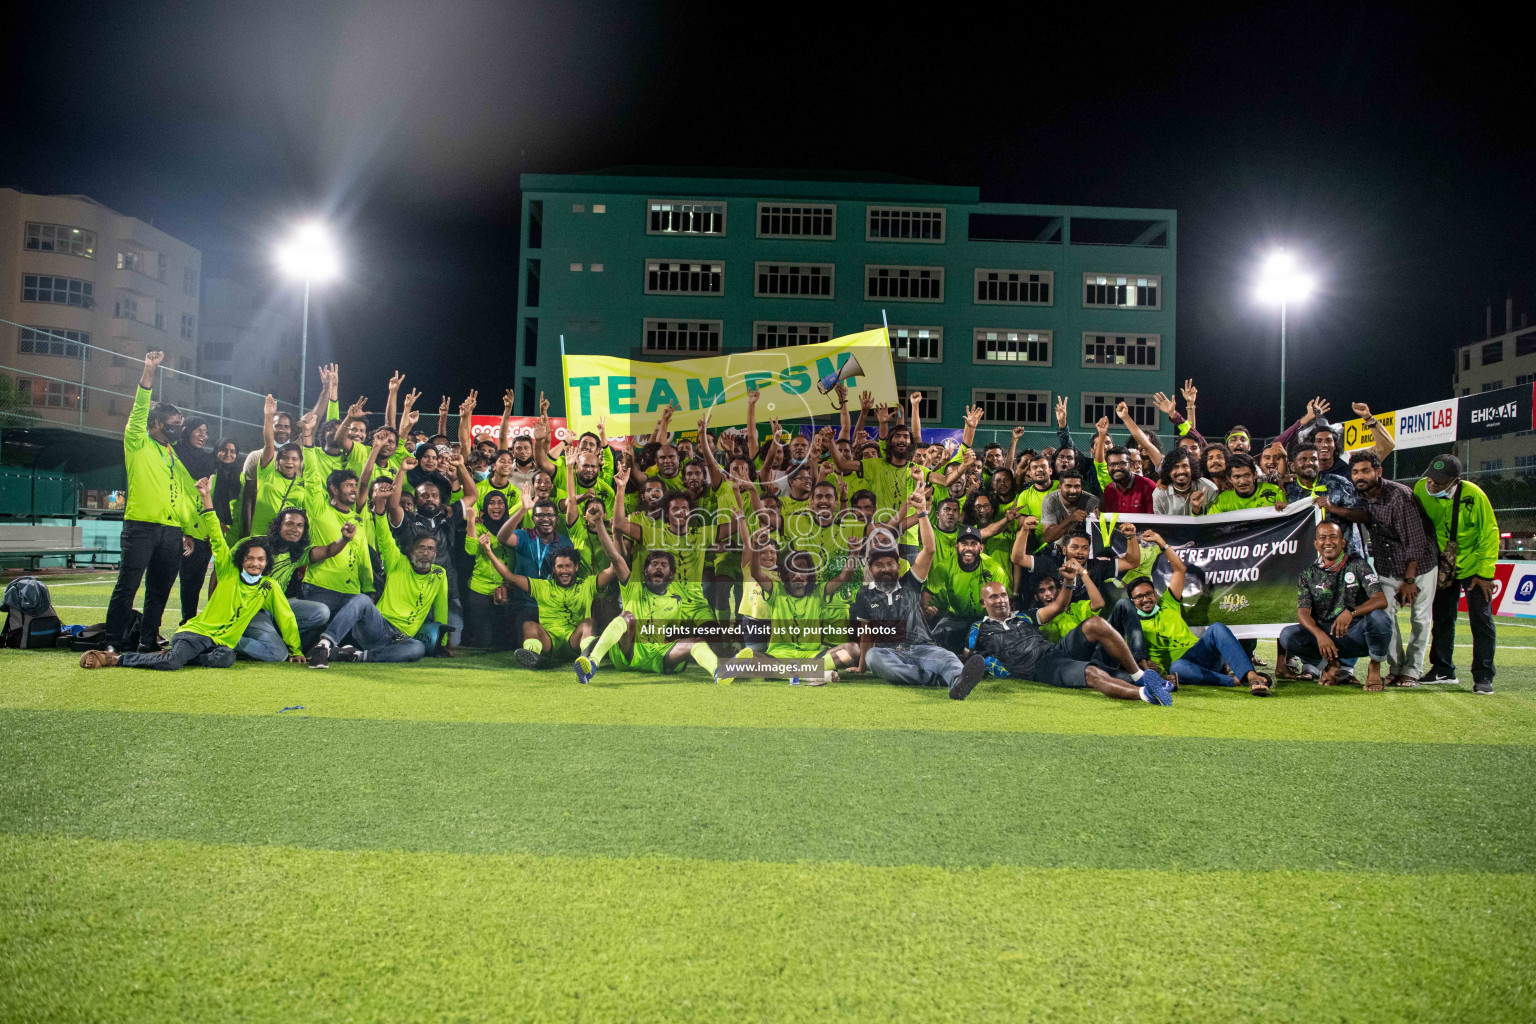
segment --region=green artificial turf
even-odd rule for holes
[[[508,1021],[774,1021],[814,1019],[1000,1021],[1530,1021],[1536,1012],[1529,965],[1536,960],[1536,885],[1530,876],[987,869],[877,868],[856,865],[321,851],[171,843],[116,843],[0,835],[0,1017],[9,1021]]]
[[[1536,869],[1536,813],[1530,795],[1536,749],[1515,745],[1371,744],[904,731],[782,730],[378,722],[319,719],[70,712],[0,712],[0,831],[325,847],[621,856],[650,853],[724,860],[845,860],[868,864],[1019,865],[1037,866],[1528,871]]]
[[[761,682],[715,687],[696,669],[665,679],[604,670],[592,686],[577,686],[567,668],[523,672],[504,653],[394,667],[242,665],[227,671],[81,671],[65,652],[0,652],[0,1021],[784,1020],[1129,1021],[1528,1021],[1536,1019],[1536,795],[1536,623],[1500,620],[1497,694],[1474,697],[1468,685],[1372,695],[1291,682],[1266,701],[1238,692],[1185,688],[1167,710],[1026,683],[986,681],[965,701],[865,680],[816,689]],[[100,621],[111,579],[48,580],[64,621]]]

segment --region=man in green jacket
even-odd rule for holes
[[[201,497],[201,518],[213,552],[218,585],[206,606],[175,633],[168,650],[151,653],[117,653],[111,649],[86,651],[80,660],[81,668],[130,667],[173,671],[189,665],[226,669],[235,663],[235,648],[256,613],[266,611],[275,623],[288,650],[288,662],[303,662],[297,625],[283,590],[267,575],[273,561],[265,538],[247,538],[232,553],[225,541],[212,506],[210,478],[196,483],[196,491]]]
[[[1437,456],[1412,491],[1433,526],[1437,549],[1446,553],[1454,542],[1456,569],[1452,584],[1437,589],[1434,600],[1429,673],[1421,677],[1420,683],[1457,683],[1454,661],[1455,628],[1460,596],[1465,592],[1473,643],[1472,666],[1475,693],[1492,694],[1496,634],[1492,611],[1495,573],[1499,550],[1499,527],[1487,495],[1477,485],[1461,479],[1462,465],[1454,455]],[[1455,537],[1450,536],[1453,516],[1456,522]]]
[[[185,417],[173,404],[152,402],[154,375],[165,355],[159,350],[147,352],[134,404],[128,419],[123,440],[127,480],[127,497],[122,536],[119,574],[111,596],[106,617],[106,631],[114,650],[124,646],[130,613],[141,583],[147,575],[138,650],[150,653],[159,649],[158,632],[168,594],[180,575],[183,531],[201,539],[209,532],[198,522],[197,494],[193,480],[174,451]]]

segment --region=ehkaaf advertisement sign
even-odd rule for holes
[[[1536,385],[1527,384],[1514,387],[1463,396],[1458,399],[1458,418],[1456,439],[1462,440],[1482,438],[1505,433],[1536,428],[1533,422],[1533,395]]]
[[[1401,409],[1395,411],[1394,436],[1396,447],[1403,449],[1434,445],[1450,444],[1456,440],[1458,398]]]

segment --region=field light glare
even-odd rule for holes
[[[276,251],[277,264],[284,273],[294,278],[316,283],[333,279],[339,272],[339,260],[328,233],[320,224],[310,223],[300,227],[289,241],[279,246]]]
[[[1273,254],[1263,265],[1257,290],[1258,299],[1273,304],[1281,304],[1298,301],[1307,297],[1315,287],[1313,277],[1298,270],[1293,255],[1282,250]]]

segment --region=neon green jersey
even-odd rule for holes
[[[161,445],[147,434],[148,414],[153,401],[151,390],[139,387],[127,424],[123,439],[127,484],[125,519],[129,520],[175,526],[197,537],[204,537],[208,529],[200,516],[201,500],[193,480],[171,446]]]
[[[256,475],[257,491],[250,533],[257,535],[265,534],[273,518],[285,507],[305,508],[307,485],[302,464],[294,479],[285,478],[278,469],[275,456],[271,463],[258,466]]]
[[[1179,600],[1171,591],[1166,591],[1160,598],[1153,617],[1140,617],[1140,625],[1148,648],[1149,660],[1165,670],[1199,642],[1185,622]]]
[[[468,584],[471,591],[483,595],[490,595],[506,582],[477,542],[480,535],[490,536],[492,551],[504,564],[508,564],[514,557],[511,549],[497,542],[495,533],[489,530],[481,523],[477,522],[473,531],[466,530],[464,547],[466,554],[474,556],[475,561]]]
[[[1285,501],[1284,494],[1274,483],[1265,482],[1258,485],[1251,497],[1243,498],[1231,489],[1220,492],[1215,499],[1207,504],[1204,510],[1204,514],[1210,514],[1275,506],[1278,502]]]
[[[1067,633],[1094,615],[1090,603],[1087,599],[1073,602],[1058,615],[1044,623],[1037,623],[1041,633],[1054,643],[1059,643]]]
[[[827,647],[844,641],[842,623],[846,623],[846,611],[840,615],[829,608],[820,585],[813,585],[803,597],[793,597],[782,583],[777,583],[764,595],[771,630],[766,653],[774,658],[812,658]]]
[[[257,612],[267,610],[278,628],[291,655],[298,655],[301,651],[297,624],[281,586],[269,576],[264,576],[255,584],[245,583],[239,567],[231,562],[231,551],[218,528],[215,513],[207,509],[202,516],[213,552],[217,585],[206,606],[178,630],[208,637],[217,644],[232,649],[238,644],[251,620]]]
[[[385,588],[377,604],[380,614],[404,635],[413,637],[419,632],[429,614],[446,627],[448,619],[448,589],[446,571],[434,563],[426,573],[418,573],[396,544],[392,532],[385,526],[376,531],[380,553],[384,562],[386,577]]]
[[[538,622],[552,637],[561,638],[569,637],[579,624],[590,615],[592,602],[597,589],[597,581],[593,575],[582,575],[573,581],[570,587],[563,587],[555,579],[529,579],[530,592],[538,607]]]
[[[927,585],[941,613],[972,619],[983,618],[986,612],[981,599],[981,589],[986,583],[996,582],[1008,587],[1011,583],[1011,574],[1006,565],[984,553],[975,569],[968,572],[959,567],[958,561],[946,567],[943,573],[931,571]]]
[[[311,546],[326,546],[341,538],[343,525],[350,522],[359,527],[353,537],[339,553],[323,561],[310,564],[306,574],[306,582],[338,593],[355,594],[373,590],[372,564],[369,549],[369,531],[365,529],[368,512],[338,510],[323,494],[316,495],[311,489],[306,495],[306,510],[310,518]]]

